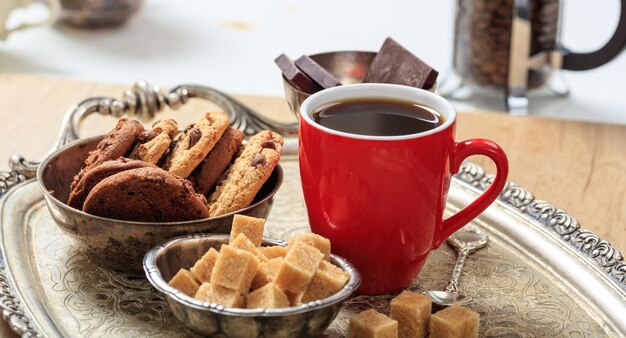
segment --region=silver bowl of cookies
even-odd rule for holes
[[[278,163],[284,139],[274,131],[262,130],[243,143],[244,133],[229,126],[229,118],[224,112],[211,112],[202,115],[199,121],[183,129],[173,119],[160,121],[147,129],[134,119],[122,118],[108,134],[72,142],[49,154],[37,168],[37,177],[50,213],[60,228],[85,247],[90,259],[99,265],[121,271],[141,271],[141,263],[146,252],[156,245],[173,237],[201,232],[229,232],[234,213],[266,218],[270,211],[274,196],[282,183],[283,173]]]
[[[331,324],[341,308],[342,303],[360,286],[360,275],[350,263],[335,255],[330,254],[330,242],[321,236],[309,234],[286,241],[262,237],[263,220],[236,214],[231,234],[201,234],[185,236],[171,240],[151,250],[144,259],[144,269],[151,284],[165,296],[174,315],[192,330],[204,336],[237,337],[317,337]]]

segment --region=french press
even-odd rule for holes
[[[458,0],[456,16],[453,61],[453,71],[442,84],[440,94],[453,99],[463,88],[469,88],[474,94],[504,94],[507,112],[523,114],[528,113],[527,91],[545,86],[555,70],[562,69],[577,71],[593,69],[610,61],[619,55],[626,46],[626,0],[621,0],[621,11],[618,25],[611,39],[600,49],[587,53],[574,53],[561,45],[559,39],[562,4],[561,0]],[[566,95],[570,92],[564,86],[559,89],[551,88],[556,94]]]

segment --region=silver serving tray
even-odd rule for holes
[[[581,229],[573,218],[545,202],[535,200],[530,192],[510,183],[499,200],[473,222],[489,234],[491,239],[489,246],[469,258],[460,285],[460,290],[476,300],[469,306],[481,314],[481,334],[485,336],[570,336],[574,337],[623,336],[626,332],[626,266],[619,252],[592,233]],[[171,314],[165,301],[142,276],[112,272],[96,266],[55,225],[46,209],[38,183],[30,179],[8,192],[0,203],[0,248],[3,258],[0,262],[0,302],[4,317],[15,331],[26,336],[67,337],[178,337],[193,336]],[[309,229],[303,202],[296,156],[285,156],[282,162],[285,172],[285,182],[277,197],[268,223],[266,235],[283,238]],[[479,166],[467,162],[451,184],[447,212],[453,212],[474,199],[490,180]],[[449,278],[454,262],[454,252],[446,245],[431,254],[424,269],[409,289],[417,291],[442,288]],[[357,295],[348,300],[325,336],[340,337],[346,334],[350,314],[372,307],[386,314],[391,295],[373,297]]]
[[[491,235],[489,245],[469,258],[460,283],[460,291],[476,299],[469,307],[481,314],[481,335],[515,337],[552,336],[588,337],[605,336],[624,337],[626,333],[626,263],[619,251],[593,233],[582,229],[574,218],[544,201],[536,200],[530,192],[510,182],[498,200],[472,223]],[[0,172],[0,302],[3,316],[14,331],[25,337],[181,337],[193,335],[170,313],[167,303],[142,276],[113,272],[96,266],[55,224],[47,210],[38,183],[32,179],[38,163],[15,156],[10,161],[12,172]],[[149,119],[165,107],[176,109],[193,97],[209,100],[231,113],[231,125],[249,134],[268,127],[287,135],[295,131],[295,124],[281,124],[266,118],[225,94],[205,86],[181,85],[164,94],[159,88],[140,81],[119,100],[105,97],[90,98],[71,108],[64,117],[59,138],[53,149],[79,137],[79,123],[87,116],[94,113],[117,116],[126,115]],[[283,185],[276,197],[266,230],[268,237],[286,238],[309,230],[301,189],[294,139],[287,139],[282,162],[285,173]],[[465,163],[452,181],[446,211],[449,215],[471,201],[490,184],[492,178],[475,164]],[[442,289],[450,278],[456,254],[445,244],[431,254],[425,266],[410,288],[415,291]],[[373,297],[356,295],[345,302],[342,310],[324,336],[329,337],[345,337],[349,315],[370,307],[387,314],[391,295]]]

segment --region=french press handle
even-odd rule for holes
[[[619,55],[626,48],[626,0],[620,0],[620,15],[617,27],[611,39],[602,47],[595,51],[587,53],[577,53],[571,52],[566,48],[564,48],[563,60],[562,67],[563,69],[579,71],[592,69],[604,65]]]

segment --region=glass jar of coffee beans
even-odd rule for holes
[[[458,0],[455,31],[454,52],[454,66],[457,73],[466,84],[483,88],[502,90],[506,89],[509,71],[509,63],[511,47],[513,12],[514,0]],[[557,35],[559,16],[559,0],[530,0],[531,17],[530,55],[557,49]],[[549,68],[541,71],[530,70],[528,74],[528,89],[537,88],[546,82],[550,74]]]

